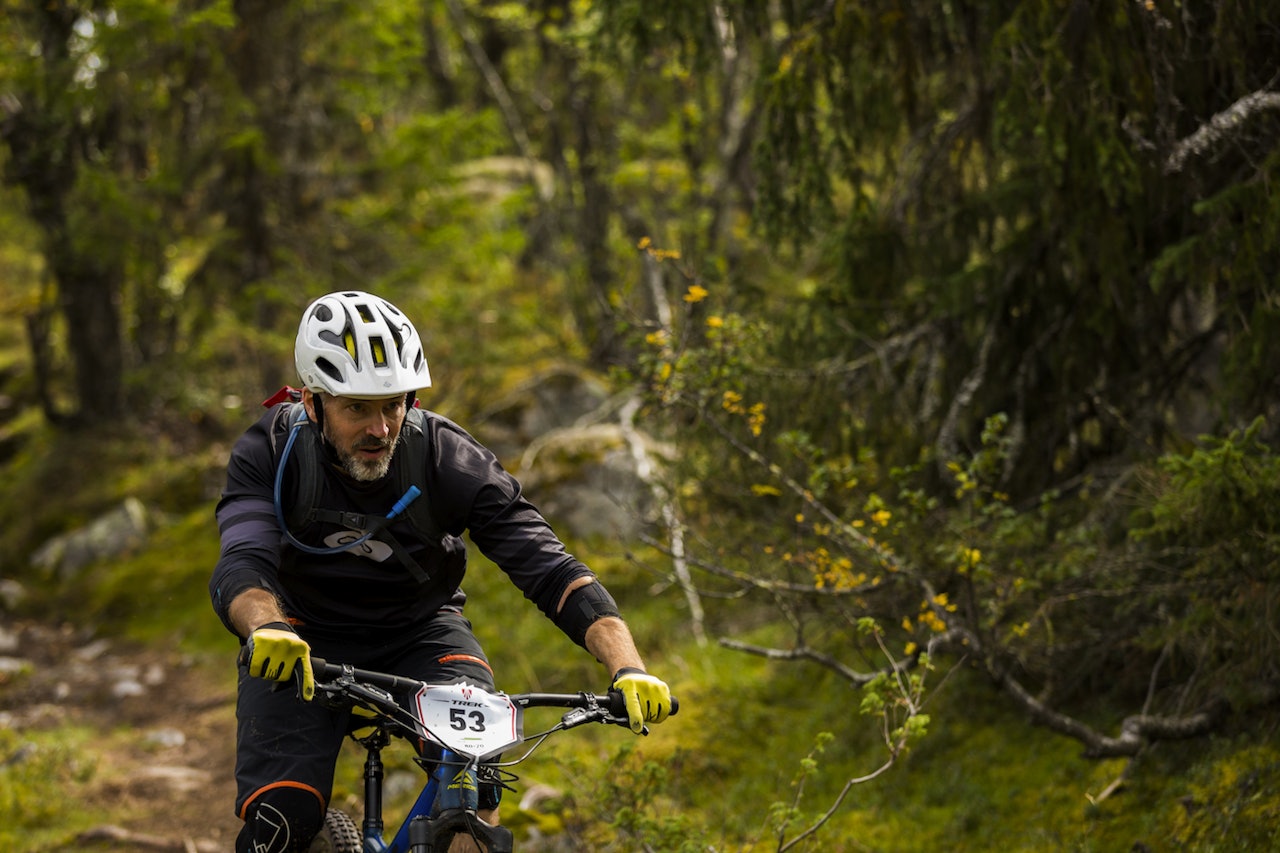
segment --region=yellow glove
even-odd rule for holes
[[[258,627],[249,637],[243,653],[251,676],[279,682],[288,682],[294,675],[296,669],[301,665],[301,697],[308,702],[314,697],[315,683],[311,664],[310,647],[286,622],[274,622]]]
[[[668,685],[659,679],[639,669],[626,666],[614,675],[613,688],[623,693],[631,730],[639,734],[644,728],[645,722],[659,723],[666,719],[672,708],[671,694]]]

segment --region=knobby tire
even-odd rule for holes
[[[353,820],[347,814],[335,809],[329,809],[326,813],[323,828],[313,841],[308,849],[308,853],[363,853],[363,839]]]

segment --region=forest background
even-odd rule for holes
[[[72,619],[80,630],[183,650],[192,664],[225,681],[232,642],[211,617],[203,585],[217,552],[211,513],[227,448],[263,398],[292,378],[291,342],[302,305],[332,288],[379,291],[420,321],[435,381],[428,405],[480,431],[490,402],[550,365],[596,370],[623,402],[616,413],[666,447],[646,534],[631,543],[590,540],[570,544],[615,587],[651,661],[684,700],[682,714],[648,739],[574,768],[579,796],[559,828],[593,850],[1274,849],[1280,820],[1280,752],[1277,748],[1280,462],[1277,458],[1280,192],[1280,6],[1258,0],[997,0],[990,2],[455,0],[3,0],[0,28],[0,461],[4,474],[0,572],[27,592],[5,619]],[[65,580],[30,563],[38,546],[129,498],[164,509],[173,523],[146,551]],[[555,689],[599,677],[591,662],[530,652],[559,642],[534,616],[483,629],[495,658]],[[54,758],[24,776],[23,762],[3,761],[10,808],[28,795],[73,804],[84,774]],[[101,817],[85,809],[7,821],[48,848]],[[91,752],[93,735],[0,729],[0,757],[72,739]]]

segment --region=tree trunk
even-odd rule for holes
[[[124,358],[120,322],[119,299],[123,278],[120,270],[111,268],[86,253],[78,255],[72,251],[60,248],[55,244],[50,261],[59,284],[59,306],[68,327],[68,348],[74,364],[77,400],[73,410],[92,413],[97,418],[117,418],[125,412],[123,389]]]
[[[32,218],[43,232],[46,259],[58,287],[58,306],[68,325],[66,346],[75,368],[76,410],[85,409],[99,418],[116,418],[124,413],[123,383],[124,349],[118,305],[124,275],[120,266],[93,248],[92,241],[74,239],[68,213],[85,149],[106,150],[114,140],[95,135],[70,102],[58,101],[59,94],[67,91],[74,68],[67,47],[78,13],[73,9],[49,4],[36,18],[41,33],[42,85],[18,92],[6,100],[0,128],[0,138],[9,145],[10,159],[3,179],[26,192]],[[39,391],[51,423],[67,419],[53,407],[55,396],[47,386]],[[48,354],[33,349],[33,357],[40,359]]]

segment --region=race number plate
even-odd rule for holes
[[[479,687],[465,683],[448,685],[427,685],[417,696],[419,718],[432,738],[441,745],[460,754],[479,759],[485,758],[522,741],[522,714],[506,695],[490,693]]]

